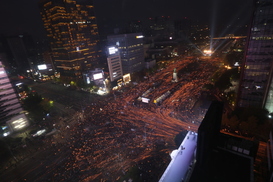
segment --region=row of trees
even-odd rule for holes
[[[48,113],[49,113],[51,109],[53,106],[53,101],[50,100],[46,98],[44,98],[35,91],[34,90],[30,90],[28,89],[27,91],[28,93],[26,98],[22,100],[22,102],[24,109],[28,111],[29,115],[28,115],[31,120],[35,122],[40,121],[41,121],[44,116]]]
[[[269,116],[269,112],[265,109],[250,107],[246,108],[237,108],[230,114],[227,113],[223,115],[222,122],[222,127],[230,132],[234,132],[243,136],[249,137],[264,141],[267,141],[269,137],[269,134],[272,128],[272,119],[267,116]]]

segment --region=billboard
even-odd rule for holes
[[[110,55],[114,54],[118,52],[118,49],[115,47],[109,47],[108,50],[109,55]]]
[[[46,70],[47,68],[46,64],[41,64],[43,65],[38,65],[38,70]]]
[[[103,74],[101,73],[95,73],[97,74],[93,74],[93,79],[95,80],[102,79],[103,78]]]

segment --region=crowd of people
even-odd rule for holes
[[[47,146],[57,148],[56,155],[62,156],[59,163],[55,166],[53,170],[45,169],[45,175],[39,180],[62,181],[109,181],[128,180],[133,177],[126,179],[122,178],[135,166],[143,181],[157,181],[163,173],[170,160],[169,153],[176,148],[174,141],[174,137],[180,132],[184,130],[189,130],[197,131],[198,125],[201,121],[202,115],[193,111],[195,104],[198,99],[203,84],[207,83],[209,77],[212,73],[212,71],[200,69],[201,70],[190,71],[184,75],[178,75],[181,77],[187,78],[188,82],[184,81],[171,83],[172,73],[165,78],[167,81],[162,79],[168,71],[171,73],[175,67],[178,71],[194,61],[192,60],[180,60],[171,64],[162,71],[157,73],[147,81],[140,83],[122,94],[97,97],[92,103],[97,103],[87,105],[85,109],[71,114],[72,118],[69,122],[62,125],[59,133],[52,136],[47,139]],[[168,90],[174,88],[171,93],[159,106],[152,102],[148,103],[142,103],[136,99],[152,87],[155,80],[162,80],[161,84],[150,91],[149,96],[153,95],[151,101]],[[153,157],[160,155],[161,161],[153,160]],[[69,154],[63,157],[62,153]]]

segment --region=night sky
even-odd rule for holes
[[[126,22],[130,20],[142,20],[149,17],[161,16],[165,16],[167,15],[176,18],[185,17],[205,23],[217,27],[220,23],[225,25],[234,24],[246,24],[248,21],[251,14],[252,0],[136,0],[94,0],[96,15],[99,23],[103,21],[122,22]],[[26,32],[31,34],[36,38],[43,38],[45,34],[39,12],[38,5],[39,0],[0,0],[0,20],[1,24],[0,33],[16,34]]]

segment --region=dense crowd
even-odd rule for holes
[[[187,69],[187,74],[180,73],[180,82],[171,82],[172,78],[172,72],[175,67],[178,71],[196,60],[175,61],[162,71],[149,78],[149,81],[142,82],[122,94],[109,96],[98,97],[94,103],[89,105],[82,111],[77,112],[70,121],[70,123],[65,123],[60,129],[61,132],[46,140],[51,144],[47,146],[56,148],[55,156],[60,156],[58,165],[51,166],[54,170],[45,169],[45,175],[41,176],[38,181],[48,180],[51,181],[115,181],[122,180],[125,175],[135,166],[143,181],[157,181],[163,173],[170,159],[169,154],[175,148],[174,137],[180,132],[184,130],[190,130],[197,131],[198,126],[202,119],[204,112],[196,112],[195,109],[200,109],[196,104],[203,86],[214,71],[207,68],[193,71]],[[149,89],[153,87],[154,80],[162,80],[161,84],[151,91],[148,95],[150,98],[150,103],[142,103],[136,99]],[[154,99],[172,89],[172,94],[159,104],[152,103]],[[160,156],[161,160],[153,160],[155,156]],[[186,79],[191,81],[181,81]]]

